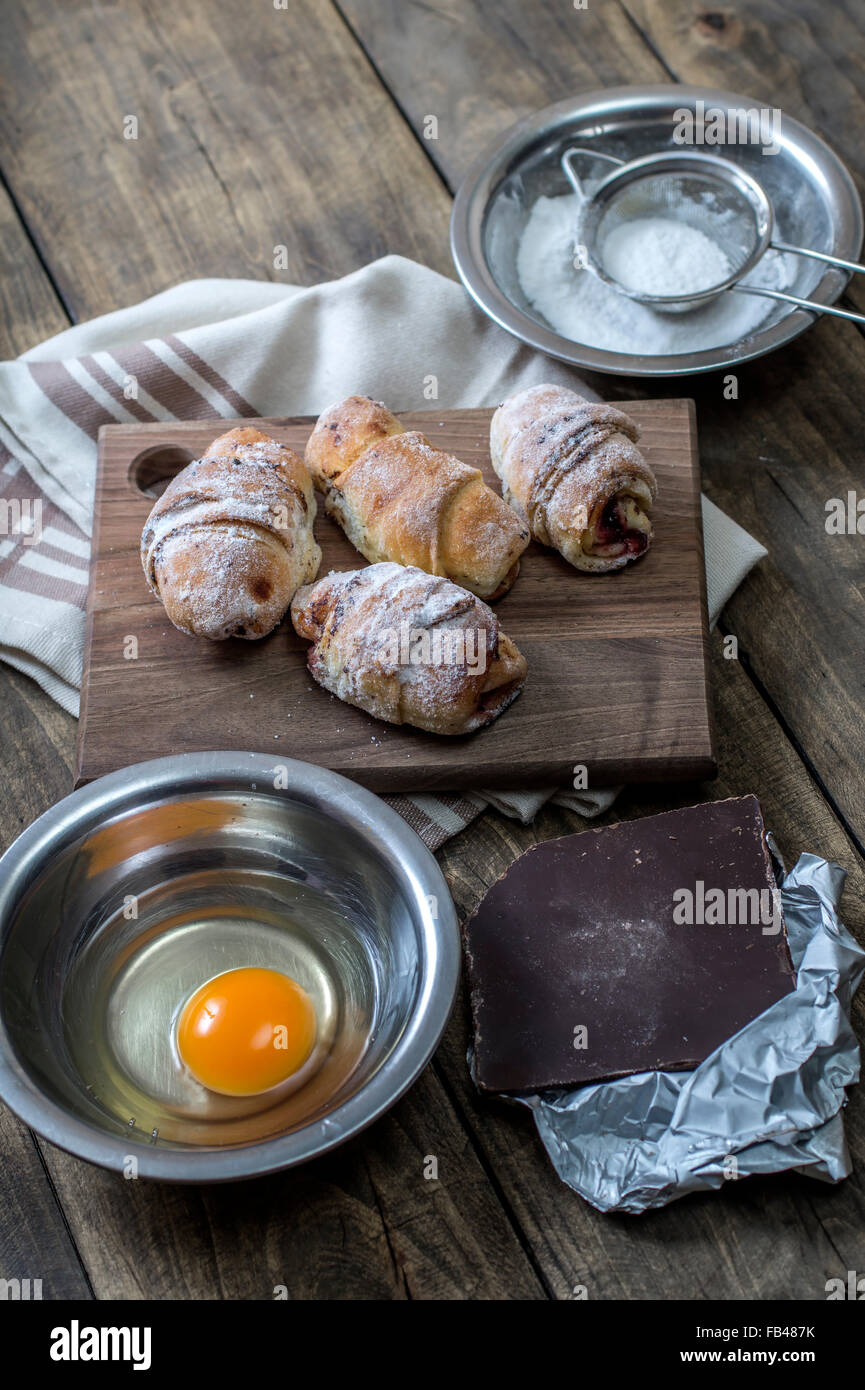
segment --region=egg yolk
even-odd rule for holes
[[[177,1027],[176,1039],[179,1056],[197,1081],[209,1090],[233,1096],[248,1096],[262,1093],[282,1083],[302,1067],[312,1051],[316,1034],[315,1012],[309,996],[293,979],[277,971],[264,968],[235,968],[208,981],[195,992],[183,1008]]]

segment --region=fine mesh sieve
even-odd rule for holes
[[[806,256],[853,272],[862,272],[865,267],[815,250],[789,245],[774,238],[773,205],[759,182],[732,161],[697,151],[652,154],[627,162],[596,151],[571,147],[561,156],[561,166],[581,201],[576,235],[577,263],[616,291],[651,308],[665,313],[682,313],[709,303],[727,289],[781,300],[821,313],[865,323],[865,316],[820,304],[766,287],[741,283],[770,247],[776,251]],[[687,266],[691,279],[676,293],[650,293],[638,286],[628,285],[611,273],[603,252],[616,232],[641,219],[655,219],[696,230],[722,251],[727,262],[706,284],[699,277],[699,266]],[[575,165],[578,156],[605,162],[616,167],[588,194]]]

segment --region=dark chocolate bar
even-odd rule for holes
[[[466,946],[475,1034],[476,1077],[483,1090],[520,1093],[600,1081],[646,1071],[692,1069],[733,1034],[796,986],[759,804],[752,795],[669,812],[545,842],[530,849],[494,884],[466,924]]]

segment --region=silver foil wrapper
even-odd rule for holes
[[[567,1091],[549,1091],[532,1096],[510,1097],[532,1109],[539,1135],[560,1178],[600,1211],[637,1213],[665,1205],[692,1192],[720,1187],[725,1180],[794,1169],[833,1183],[849,1175],[851,1166],[841,1118],[846,1087],[859,1080],[859,1047],[850,1024],[850,1003],[865,970],[865,954],[838,918],[837,911],[846,874],[840,866],[806,853],[779,883],[790,952],[797,975],[796,989],[734,1035],[692,1072],[647,1073]]]

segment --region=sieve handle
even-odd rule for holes
[[[865,325],[865,315],[840,309],[770,289],[754,287],[741,284],[730,286],[732,291],[758,295],[790,303],[817,313],[847,319],[857,323]]]
[[[625,164],[624,160],[591,149],[580,147],[570,147],[561,156],[560,164],[576,194],[584,202],[588,196],[576,171],[572,166],[571,161],[573,156],[583,156],[591,159],[603,161],[619,167]]]
[[[853,272],[865,273],[865,264],[853,262],[825,253],[772,240],[770,244],[773,250],[790,253],[807,257]]]

